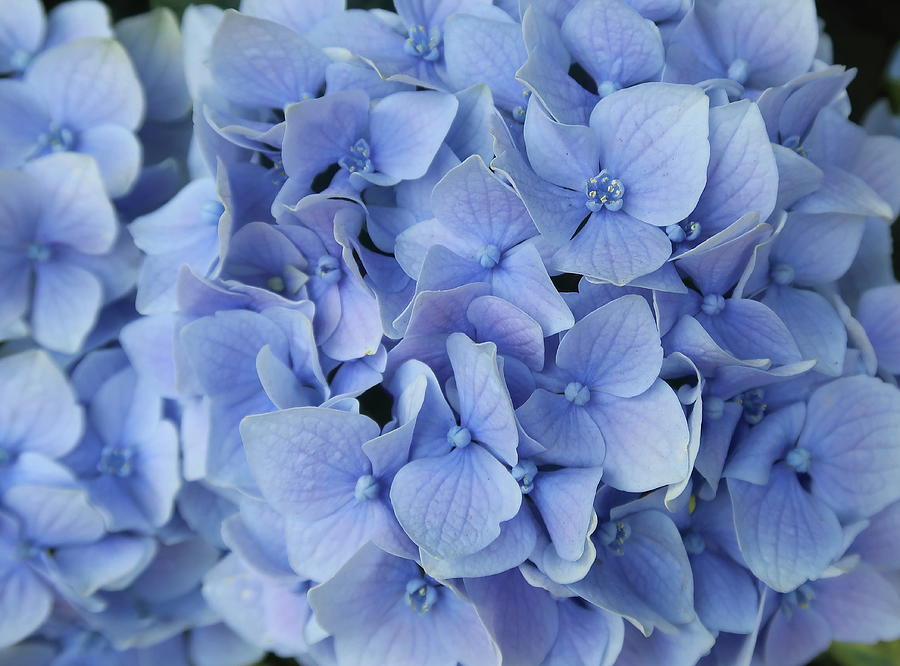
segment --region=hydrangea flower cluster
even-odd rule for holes
[[[900,638],[900,290],[891,267],[890,226],[900,211],[900,137],[872,134],[850,121],[846,88],[855,72],[833,64],[811,0],[396,0],[396,11],[347,9],[342,0],[243,0],[240,11],[195,5],[182,20],[162,9],[113,24],[96,0],[72,0],[45,15],[38,0],[0,0],[0,466],[0,664],[21,666],[250,665],[267,652],[324,665],[801,666],[834,641],[873,642]]]

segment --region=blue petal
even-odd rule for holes
[[[894,387],[866,375],[839,379],[817,390],[809,400],[807,423],[797,443],[798,447],[807,449],[812,455],[810,471],[813,493],[845,520],[854,520],[870,516],[900,498],[900,490],[893,481],[900,467],[900,392]]]
[[[391,500],[399,522],[417,545],[437,557],[448,558],[460,557],[474,553],[491,543],[500,533],[500,524],[516,515],[522,501],[522,495],[518,485],[506,468],[479,445],[474,443],[441,456],[414,460],[398,472],[391,488]]]
[[[571,589],[593,604],[622,615],[637,623],[648,633],[653,626],[671,630],[676,626],[690,622],[694,618],[693,601],[693,584],[689,562],[678,531],[670,519],[660,511],[644,511],[624,517],[630,528],[630,535],[622,546],[623,554],[615,554],[604,546],[599,546],[597,560],[586,579],[571,585]]]
[[[6,442],[6,447],[37,452],[55,458],[66,454],[76,445],[83,431],[83,411],[77,404],[75,395],[62,372],[44,351],[32,350],[9,356],[0,361],[0,389],[2,393],[0,400],[0,441]]]
[[[590,125],[601,141],[601,166],[622,181],[626,189],[623,210],[638,220],[663,227],[684,220],[695,207],[706,182],[706,173],[710,155],[708,113],[708,99],[698,87],[659,83],[647,83],[619,91],[601,100],[591,113]]]
[[[497,349],[494,343],[475,344],[463,333],[454,333],[447,339],[447,350],[454,373],[459,399],[460,424],[469,429],[474,440],[483,445],[509,465],[513,465],[517,462],[516,447],[518,439],[514,412],[504,381],[497,364]]]
[[[583,229],[575,235],[573,239],[553,256],[551,267],[564,272],[579,273],[603,282],[610,282],[616,285],[625,285],[660,268],[672,253],[671,243],[663,231],[643,222],[624,211],[614,212],[603,210],[590,215]]]
[[[441,144],[450,128],[459,104],[455,97],[442,93],[428,91],[396,93],[385,98],[376,104],[371,113],[370,128],[372,159],[375,170],[400,180],[414,179],[425,175]]]
[[[787,592],[813,578],[819,577],[838,554],[842,543],[842,535],[839,522],[832,510],[819,500],[805,493],[793,470],[780,464],[773,468],[767,485],[763,486],[732,479],[728,483],[734,509],[734,517],[739,543],[745,560],[755,575],[776,591]]]
[[[466,590],[485,625],[499,649],[503,662],[525,666],[540,666],[555,642],[560,628],[560,619],[556,601],[548,592],[529,584],[518,570],[514,569],[505,573],[488,577],[466,580]]]
[[[371,473],[371,466],[361,447],[363,443],[379,435],[377,425],[367,417],[337,410],[313,407],[300,407],[268,414],[248,417],[241,424],[241,432],[250,465],[265,497],[278,511],[288,516],[312,520],[326,518],[354,500],[354,489],[358,478]]]
[[[144,96],[139,81],[126,51],[119,43],[111,39],[88,38],[74,41],[43,52],[31,64],[26,75],[26,82],[43,97],[55,121],[73,131],[79,131],[105,123],[116,124],[130,130],[136,129],[142,120],[144,111]]]
[[[646,300],[636,295],[626,295],[602,306],[579,321],[562,339],[556,355],[557,365],[593,391],[601,391],[623,397],[632,397],[646,391],[657,378],[662,362],[662,350],[655,321]]]
[[[622,0],[582,0],[568,14],[563,22],[561,33],[572,56],[593,78],[599,88],[605,83],[614,84],[614,89],[623,88],[646,81],[657,79],[664,65],[663,42],[658,28]]]
[[[283,108],[308,96],[315,96],[324,82],[325,68],[330,61],[324,53],[294,31],[274,22],[249,16],[232,10],[226,11],[213,39],[209,59],[211,70],[224,95],[237,104],[253,108]]]

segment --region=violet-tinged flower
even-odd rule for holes
[[[615,488],[643,492],[684,478],[689,434],[683,410],[673,390],[658,377],[663,357],[658,330],[645,300],[633,295],[620,298],[600,308],[581,320],[563,337],[556,354],[557,371],[548,380],[548,388],[539,388],[517,413],[524,430],[548,450],[540,456],[548,462],[567,465],[604,467],[604,480]]]
[[[280,201],[291,207],[309,192],[316,177],[334,165],[338,168],[333,177],[324,183],[336,190],[360,190],[372,184],[386,186],[421,177],[425,174],[453,122],[459,104],[452,95],[429,91],[395,93],[380,100],[370,109],[370,98],[364,91],[349,90],[291,105],[286,111],[286,125],[282,155],[285,170],[289,179],[279,196]]]
[[[597,606],[629,618],[641,628],[645,635],[654,627],[671,632],[695,619],[693,600],[693,577],[685,548],[676,526],[663,511],[643,507],[639,501],[610,509],[607,504],[615,495],[607,491],[598,495],[598,513],[600,524],[592,538],[596,545],[597,557],[586,577],[570,586],[571,590]]]
[[[458,398],[458,418],[441,397],[434,402],[417,426],[412,442],[411,461],[397,472],[390,490],[391,502],[400,524],[413,541],[429,554],[441,558],[454,558],[472,554],[486,546],[500,534],[500,524],[516,515],[522,502],[519,485],[506,466],[516,465],[518,437],[515,417],[510,399],[497,365],[496,346],[491,343],[474,344],[465,334],[455,333],[447,339],[447,350],[453,370]]]
[[[93,502],[104,515],[109,531],[133,531],[150,534],[170,519],[180,482],[177,432],[172,423],[162,419],[162,402],[149,385],[141,381],[132,369],[127,368],[117,372],[103,382],[90,399],[86,436],[75,451],[65,457],[69,466],[84,481]]]
[[[96,160],[106,190],[111,197],[119,197],[127,193],[136,180],[141,164],[141,146],[134,134],[144,117],[144,95],[128,55],[121,45],[110,39],[82,39],[48,50],[36,58],[21,81],[5,79],[0,86],[0,136],[6,146],[0,166],[11,168],[40,156],[65,151],[72,151],[89,155]]]
[[[0,389],[2,396],[0,403],[0,487],[4,486],[3,479],[10,467],[15,464],[19,455],[25,451],[57,459],[74,448],[83,430],[84,415],[73,391],[65,376],[46,353],[32,349],[0,359]]]
[[[525,141],[532,170],[543,179],[539,192],[523,186],[514,171],[508,171],[543,237],[559,249],[553,257],[551,267],[622,285],[659,269],[671,254],[671,244],[663,228],[684,220],[695,207],[706,182],[709,153],[708,99],[697,88],[652,82],[620,91],[601,100],[591,113],[590,127],[554,123],[532,101],[525,125]]]
[[[84,37],[112,38],[109,10],[106,5],[96,0],[83,0],[56,5],[47,16],[40,0],[7,0],[0,22],[0,73],[18,75],[27,68],[34,57],[44,50]]]
[[[900,399],[897,389],[871,377],[859,376],[837,379],[816,390],[806,404],[798,402],[770,414],[738,444],[725,470],[734,509],[735,527],[743,556],[754,574],[777,591],[788,592],[809,580],[818,578],[843,550],[841,523],[864,519],[896,500],[900,492],[890,480],[900,462],[898,407]]]
[[[398,236],[395,252],[399,263],[410,276],[417,279],[417,292],[448,289],[475,282],[487,282],[492,294],[507,300],[540,323],[546,336],[572,326],[572,317],[550,280],[538,250],[528,241],[537,234],[532,221],[520,198],[492,174],[478,156],[473,156],[451,171],[435,186],[432,196],[433,220],[418,223]]]
[[[389,663],[413,663],[431,666],[458,662],[485,665],[499,663],[494,648],[472,605],[460,598],[455,591],[425,574],[415,562],[390,555],[370,544],[365,546],[329,581],[310,589],[309,600],[317,621],[334,639],[335,652],[339,662],[356,663],[362,666],[378,666]]]
[[[269,414],[249,417],[241,423],[241,433],[250,466],[264,497],[285,519],[287,553],[293,568],[304,578],[327,581],[365,544],[371,541],[388,551],[403,555],[417,552],[398,526],[388,495],[395,473],[407,462],[411,432],[397,430],[380,435],[377,424],[365,416],[333,409],[302,407]]]
[[[747,3],[736,0],[698,0],[673,32],[666,53],[666,80],[683,83],[696,83],[711,79],[730,79],[749,89],[761,90],[786,83],[810,70],[818,43],[819,36],[814,2],[810,0],[793,0],[789,2],[770,0]]]
[[[96,165],[86,156],[68,153],[47,156],[29,163],[20,171],[0,171],[2,211],[0,215],[0,247],[4,251],[0,263],[6,291],[0,305],[0,321],[4,327],[20,318],[27,318],[35,341],[47,348],[67,353],[76,353],[93,326],[104,299],[103,285],[96,272],[82,266],[93,255],[103,255],[112,249],[118,230],[114,212],[106,196]]]
[[[246,310],[224,310],[192,322],[181,330],[180,338],[185,360],[195,373],[202,392],[210,398],[209,449],[206,454],[206,477],[223,485],[251,488],[255,485],[246,461],[237,426],[243,417],[289,407],[320,404],[327,395],[327,389],[316,354],[311,322],[301,312],[276,306],[259,313]]]

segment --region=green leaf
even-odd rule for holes
[[[830,653],[833,659],[843,666],[897,666],[900,662],[900,641],[870,645],[847,643],[834,643],[831,648]]]

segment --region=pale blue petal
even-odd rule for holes
[[[894,481],[900,469],[900,390],[867,375],[839,379],[818,389],[810,398],[806,425],[797,443],[798,447],[808,450],[812,455],[810,466],[811,492],[829,506],[844,520],[855,520],[873,515],[900,497],[900,489]]]
[[[625,191],[623,210],[635,218],[654,225],[663,226],[679,222],[687,217],[695,207],[706,182],[706,173],[710,155],[708,113],[708,99],[698,87],[661,83],[647,83],[617,92],[601,100],[591,113],[590,124],[601,142],[601,166],[623,182]]]
[[[447,340],[447,351],[454,373],[459,399],[460,424],[468,428],[473,439],[483,445],[509,465],[514,465],[518,459],[515,450],[518,440],[515,417],[507,389],[497,363],[497,346],[493,343],[474,344],[464,333],[453,333]]]
[[[144,110],[144,96],[137,76],[126,51],[119,43],[111,39],[87,38],[74,41],[43,52],[34,59],[26,74],[26,82],[43,97],[54,121],[74,131],[79,131],[101,124],[116,124],[133,131],[142,121]]]
[[[398,471],[391,489],[391,501],[398,519],[403,528],[420,547],[437,557],[452,558],[472,554],[485,547],[500,535],[500,523],[515,516],[522,501],[522,495],[518,485],[506,468],[477,444],[470,444],[463,449],[455,449],[444,456],[416,459]]]
[[[655,381],[661,368],[663,355],[655,320],[646,300],[638,295],[626,295],[600,307],[580,320],[563,338],[558,348],[556,358],[557,365],[593,391],[600,391],[623,397],[633,397],[646,391]]]
[[[366,416],[318,407],[299,407],[270,414],[247,417],[241,424],[241,433],[251,468],[266,499],[279,511],[288,516],[312,520],[327,518],[347,504],[354,502],[354,489],[358,478],[371,473],[371,466],[361,447],[363,443],[379,435],[377,425]]]
[[[385,98],[376,104],[371,113],[370,126],[372,161],[376,171],[403,180],[419,178],[425,174],[453,122],[458,106],[456,98],[447,94],[429,91],[395,93]]]
[[[664,63],[663,43],[658,29],[654,23],[645,19],[623,0],[582,0],[568,14],[563,22],[561,31],[567,47],[572,56],[593,78],[598,87],[607,82],[621,88],[658,78]]]
[[[268,20],[253,17],[231,10],[225,12],[213,38],[209,59],[211,70],[223,94],[235,103],[252,108],[283,108],[292,103],[317,94],[325,79],[325,69],[329,61],[323,52],[291,29]]]
[[[688,474],[690,434],[682,406],[673,390],[658,378],[647,391],[635,397],[621,398],[606,394],[594,394],[585,408],[598,426],[606,443],[606,457],[604,461],[604,482],[615,488],[631,492],[642,492],[680,481]],[[653,414],[654,418],[649,422],[646,414]]]
[[[787,592],[809,580],[820,576],[839,553],[843,539],[839,522],[834,513],[824,504],[804,491],[793,470],[784,465],[777,465],[772,471],[767,485],[763,486],[732,479],[728,483],[734,509],[735,527],[743,556],[753,573],[775,591]]]

